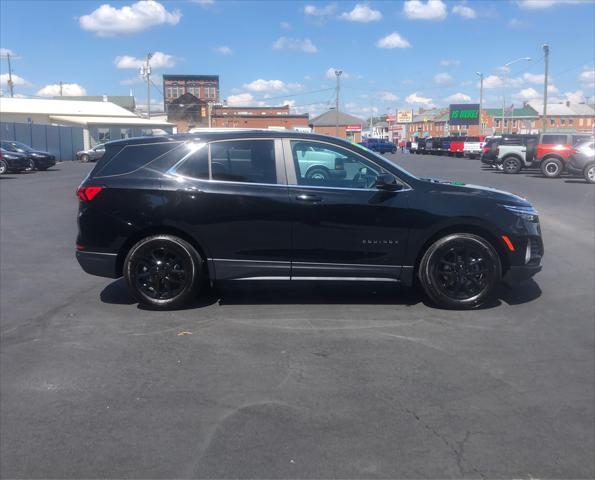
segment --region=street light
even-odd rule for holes
[[[504,134],[504,127],[505,105],[505,94],[506,86],[508,79],[509,66],[515,63],[522,61],[532,61],[531,57],[522,57],[504,64],[503,68],[504,68],[503,96],[501,125],[502,129],[501,129]],[[514,117],[514,110],[513,115]],[[510,123],[509,126],[510,128]]]
[[[335,70],[335,74],[337,79],[336,90],[336,103],[335,107],[336,121],[336,135],[338,138],[339,134],[339,103],[340,81],[340,77],[343,73],[342,70]]]
[[[483,86],[484,74],[480,72],[476,72],[476,73],[480,78],[480,92],[479,113],[479,129],[480,135],[483,135],[482,113],[483,103]]]

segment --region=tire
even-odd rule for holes
[[[510,156],[512,157],[505,157],[502,162],[503,171],[507,174],[518,174],[522,168],[522,164],[520,159],[516,157]]]
[[[541,170],[544,176],[548,178],[556,178],[560,176],[563,170],[563,164],[559,159],[555,158],[548,158],[543,160],[541,166]]]
[[[6,174],[8,170],[8,166],[5,160],[1,159],[0,162],[0,175],[2,175]]]
[[[437,240],[426,250],[419,265],[418,278],[424,291],[431,301],[440,307],[450,309],[471,309],[479,306],[489,299],[493,292],[495,286],[500,280],[502,275],[500,258],[492,245],[482,237],[472,234],[461,233],[451,234]]]
[[[392,149],[391,152],[391,154],[395,154],[397,150],[396,149]]]
[[[591,164],[586,165],[583,172],[585,180],[589,183],[595,183],[595,163],[591,163]]]
[[[24,171],[28,173],[34,171],[36,168],[35,162],[33,159],[29,159],[28,164]]]
[[[82,156],[81,154],[80,161],[83,163],[87,163],[91,160],[90,159],[89,155],[85,154],[83,154]]]
[[[326,180],[330,179],[330,173],[326,168],[322,167],[312,167],[311,169],[307,171],[306,176],[306,178],[310,179],[321,180]]]
[[[205,274],[204,261],[194,247],[184,240],[172,235],[163,234],[148,237],[141,240],[132,247],[125,258],[123,269],[123,273],[130,292],[140,304],[156,309],[172,309],[186,306],[195,298]]]

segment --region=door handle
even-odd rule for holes
[[[301,194],[296,196],[296,199],[299,201],[311,203],[317,203],[322,201],[322,197],[318,196],[319,195],[307,194]]]

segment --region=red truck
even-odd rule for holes
[[[593,137],[591,134],[581,134],[575,133],[571,134],[561,133],[543,133],[540,137],[535,153],[534,163],[540,166],[543,175],[549,178],[554,178],[559,177],[564,170],[570,156],[577,151],[572,147],[579,142]]]

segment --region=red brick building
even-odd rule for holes
[[[231,107],[218,105],[212,108],[211,119],[211,127],[230,128],[284,128],[289,130],[299,128],[308,128],[308,122],[309,118],[308,114],[294,114],[290,113],[289,106],[265,107],[247,107],[235,106]]]
[[[179,132],[184,132],[195,126],[205,126],[208,118],[208,104],[219,103],[219,75],[163,75],[164,109],[168,121],[176,124]]]

